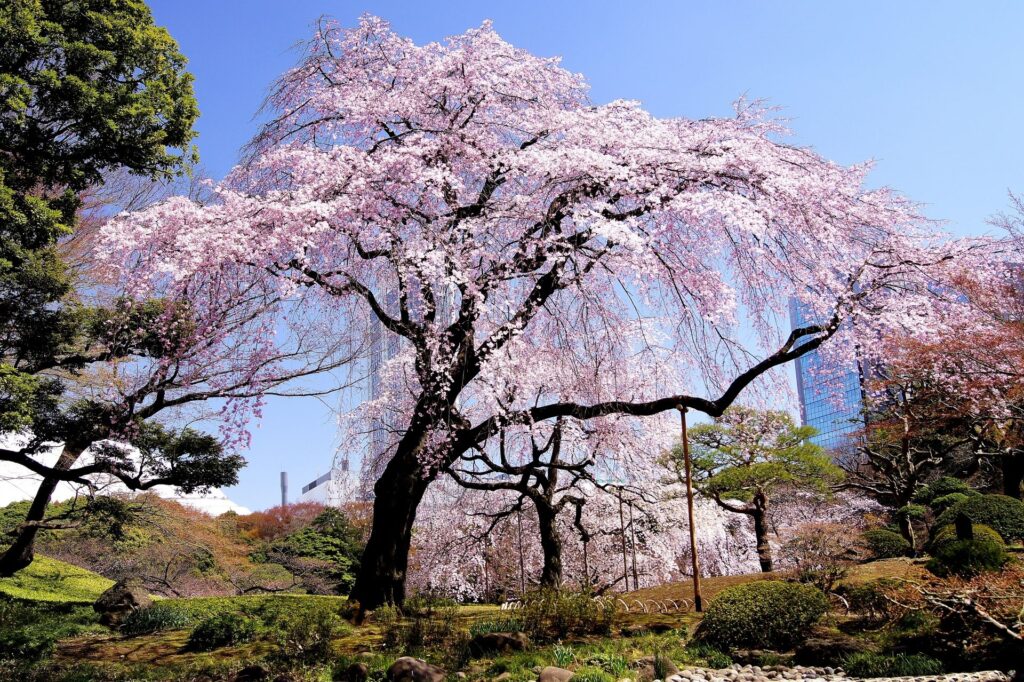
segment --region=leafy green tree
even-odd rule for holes
[[[762,411],[738,405],[729,409],[712,423],[698,425],[689,430],[694,488],[728,511],[749,516],[753,522],[761,571],[773,571],[772,553],[768,539],[768,516],[770,503],[781,491],[788,491],[827,495],[831,486],[842,479],[843,473],[821,447],[808,440],[817,433],[813,427],[796,425],[788,413],[779,411]],[[677,446],[663,460],[679,481],[685,483],[685,470],[681,448]]]
[[[116,423],[122,430],[140,417],[112,414],[97,401],[68,395],[69,385],[87,366],[133,353],[161,356],[176,340],[156,331],[154,321],[167,315],[160,302],[100,310],[83,305],[76,289],[75,273],[61,258],[59,244],[74,233],[82,193],[102,182],[106,173],[127,172],[159,181],[187,171],[195,158],[193,124],[199,114],[184,56],[166,30],[155,25],[147,5],[139,0],[10,0],[0,5],[0,434],[27,433],[28,445],[0,447],[1,458],[24,465],[45,477],[14,543],[0,558],[0,574],[9,574],[31,561],[33,538],[58,480],[53,473],[68,469],[87,447],[104,439]],[[201,483],[233,481],[233,472],[218,479],[206,458],[222,454],[194,433],[135,426],[141,452],[159,452],[157,472],[149,478],[189,485],[184,461],[200,465],[194,472]],[[131,482],[133,475],[110,449],[64,480],[77,480],[94,471],[123,475]],[[66,446],[55,467],[44,467],[32,456],[56,441]],[[179,308],[184,330],[188,309]],[[237,469],[237,460],[227,460],[226,469]]]
[[[194,157],[192,126],[198,115],[189,72],[175,42],[163,28],[155,26],[147,6],[139,0],[12,0],[0,6],[0,358],[0,424],[23,423],[52,396],[55,386],[39,377],[41,371],[57,367],[72,369],[82,366],[74,350],[82,343],[82,309],[68,300],[74,285],[72,274],[58,255],[57,242],[73,233],[80,193],[102,181],[104,173],[122,169],[159,179],[180,173]]]
[[[290,558],[313,560],[321,565],[316,570],[331,586],[332,592],[347,593],[354,581],[361,554],[364,548],[360,531],[352,525],[347,516],[339,509],[327,507],[309,525],[273,543],[266,558],[278,560],[290,569],[299,568]]]

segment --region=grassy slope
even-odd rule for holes
[[[922,564],[906,558],[897,558],[876,561],[852,567],[848,576],[842,582],[850,584],[858,584],[881,578],[921,579],[929,575]],[[623,595],[627,601],[634,598],[642,600],[693,599],[693,588],[691,579],[650,588],[645,588]],[[763,579],[782,579],[781,574],[763,573],[705,578],[701,581],[703,599],[707,602],[723,589],[730,586]]]
[[[10,578],[0,578],[0,594],[19,599],[50,602],[89,604],[93,603],[101,593],[115,583],[100,575],[79,567],[46,557],[37,555],[31,565]]]
[[[259,641],[200,654],[184,650],[189,630],[185,629],[132,638],[110,635],[76,638],[63,642],[58,649],[57,659],[65,662],[82,661],[167,666],[177,666],[250,660],[269,651],[273,647],[269,642]],[[344,598],[273,595],[269,596],[203,598],[168,600],[164,603],[193,616],[221,611],[240,611],[258,606],[262,602],[291,603],[300,608],[305,601],[325,600],[330,603]],[[846,580],[854,584],[885,577],[917,578],[925,573],[922,566],[908,559],[893,559],[855,566]],[[338,654],[348,655],[379,650],[381,635],[378,625],[372,623],[347,631],[335,640],[335,649]],[[693,628],[701,616],[692,612],[660,614],[622,613],[615,619],[618,625],[650,625],[655,623]],[[692,596],[692,586],[689,580],[637,591],[623,596],[627,599],[677,599]],[[709,600],[726,587],[751,581],[778,577],[770,573],[707,578],[702,583],[705,600]],[[475,621],[500,619],[512,615],[493,606],[467,606],[460,609],[459,619],[467,626]]]

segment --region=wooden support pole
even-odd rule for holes
[[[688,442],[686,412],[686,406],[680,405],[676,407],[680,410],[681,424],[681,434],[685,473],[691,558],[693,578],[695,611],[703,612],[703,606],[700,581],[700,572],[696,538],[691,467],[691,461]]]
[[[623,563],[624,592],[629,592],[628,557],[626,543],[626,535],[623,508],[622,490],[621,485],[618,490],[619,504],[621,542],[621,547]]]

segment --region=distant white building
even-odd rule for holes
[[[349,457],[345,455],[333,463],[330,470],[302,487],[297,502],[314,502],[330,506],[340,506],[346,503],[359,500],[365,497],[361,491],[359,474],[351,470]]]
[[[144,492],[155,494],[162,498],[175,501],[213,516],[217,516],[230,511],[242,515],[248,514],[252,511],[230,500],[222,490],[214,488],[205,493],[195,492],[186,494],[171,486],[156,486]],[[0,461],[0,506],[5,506],[13,502],[32,499],[43,478],[18,464]],[[116,478],[103,475],[89,477],[102,494],[140,494],[129,490]],[[71,499],[84,493],[84,485],[68,482],[60,482],[50,500],[57,502]],[[36,460],[48,466],[54,465],[62,449],[54,448],[36,456]],[[88,463],[87,452],[80,463]]]

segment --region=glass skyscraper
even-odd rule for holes
[[[828,362],[815,350],[795,360],[797,390],[801,412],[802,424],[814,427],[819,433],[811,440],[840,458],[854,454],[859,433],[864,427],[864,397],[862,385],[862,369],[857,362],[850,365],[838,365]],[[796,328],[816,322],[809,312],[793,299],[790,306],[791,326]]]

